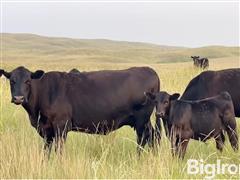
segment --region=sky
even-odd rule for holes
[[[198,47],[212,45],[239,46],[239,2],[234,1],[218,2],[152,2],[75,2],[68,3],[60,2],[45,2],[39,3],[21,2],[11,2],[3,1],[1,11],[1,32],[14,33],[29,33],[47,36],[76,38],[83,39],[108,39],[124,41],[145,42],[173,46]]]

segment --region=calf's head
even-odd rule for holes
[[[24,67],[20,66],[22,67],[19,67],[10,72],[7,72],[3,70],[0,70],[0,75],[2,74],[7,78],[9,79],[10,83],[11,92],[12,98],[12,102],[16,104],[17,105],[24,103],[24,102],[27,103],[30,94],[31,86],[32,79],[38,79],[42,77],[44,73],[44,71],[40,70],[38,70],[35,72],[34,73],[29,71],[29,70]]]
[[[156,108],[156,114],[155,114],[157,118],[162,118],[168,115],[169,109],[170,109],[171,101],[176,100],[177,100],[180,95],[179,93],[175,93],[171,95],[164,91],[160,91],[162,92],[154,93],[150,92],[146,92],[145,94],[147,98],[148,99],[154,103]]]
[[[192,56],[191,57],[193,60],[194,62],[195,60],[200,58],[200,56]]]

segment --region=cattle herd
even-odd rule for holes
[[[216,148],[222,152],[226,133],[233,149],[238,151],[238,140],[237,125],[235,117],[240,117],[240,70],[239,68],[216,71],[204,71],[190,81],[181,97],[179,93],[170,94],[164,91],[160,91],[160,78],[154,70],[148,67],[134,67],[124,70],[108,70],[88,72],[81,72],[76,69],[74,69],[69,72],[62,72],[56,71],[46,72],[39,70],[33,72],[22,66],[15,69],[10,72],[0,69],[0,76],[4,75],[10,82],[12,103],[22,106],[28,114],[31,124],[45,141],[44,149],[50,154],[52,145],[55,140],[56,148],[61,152],[62,147],[69,131],[77,131],[94,134],[103,134],[105,135],[126,125],[133,127],[136,132],[138,145],[136,150],[140,153],[141,149],[147,144],[153,148],[160,143],[162,134],[161,124],[163,124],[166,134],[171,143],[172,154],[182,158],[184,157],[188,143],[190,139],[205,141],[210,138],[214,138],[216,142]],[[150,117],[155,107],[156,123],[154,128],[150,121]]]

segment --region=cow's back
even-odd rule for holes
[[[233,101],[236,116],[240,117],[240,95],[239,91],[240,87],[240,68],[235,68],[237,69],[229,69],[217,71],[207,71],[203,72],[191,80],[180,99],[187,100],[197,100],[209,97],[214,96],[224,91],[228,91],[231,96]]]

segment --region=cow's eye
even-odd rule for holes
[[[30,83],[30,80],[26,80],[25,83],[29,85],[30,85],[31,81]]]
[[[168,101],[164,101],[164,104],[167,105],[168,103]]]

